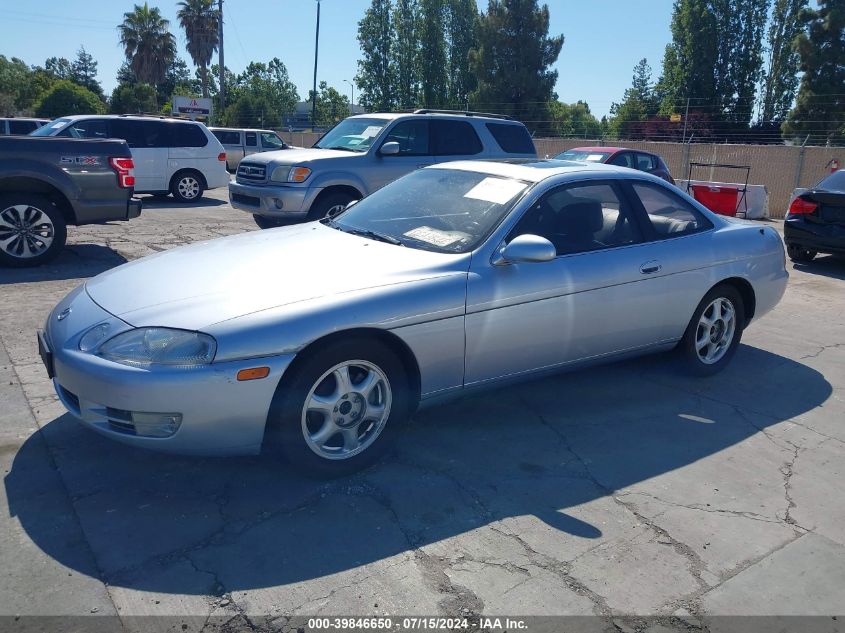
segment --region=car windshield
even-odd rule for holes
[[[453,169],[430,168],[416,171],[384,187],[349,208],[340,215],[325,221],[328,225],[340,230],[365,236],[398,245],[444,253],[466,253],[482,242],[506,215],[520,195],[530,186],[527,182],[480,173]]]
[[[556,156],[555,158],[561,160],[566,160],[578,162],[603,162],[612,155],[609,152],[573,150],[568,150]]]
[[[333,149],[360,152],[367,152],[373,140],[382,130],[389,120],[370,118],[349,118],[342,121],[328,132],[316,143],[315,147],[326,149]]]
[[[71,119],[65,118],[60,118],[50,122],[49,122],[29,134],[31,136],[51,136],[59,129],[63,127],[72,120]]]
[[[845,170],[840,170],[833,173],[823,179],[816,185],[816,189],[819,189],[836,192],[845,192]]]

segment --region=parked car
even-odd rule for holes
[[[819,252],[845,256],[845,170],[839,170],[822,179],[815,187],[805,191],[793,199],[784,223],[784,237],[789,257],[795,262],[804,263],[811,262]]]
[[[782,241],[774,229],[718,216],[656,177],[611,167],[562,166],[559,161],[469,161],[435,165],[414,172],[382,188],[330,219],[267,231],[252,232],[178,248],[118,267],[87,281],[56,305],[39,337],[47,369],[66,408],[93,430],[127,444],[176,452],[211,453],[257,453],[264,442],[277,443],[294,464],[332,476],[359,468],[377,459],[420,402],[533,375],[677,347],[691,372],[705,376],[723,370],[737,350],[744,328],[779,302],[787,282]]]
[[[131,219],[140,216],[141,201],[133,197],[134,168],[130,150],[124,140],[85,140],[21,137],[0,137],[0,265],[18,267],[42,265],[56,256],[65,245],[67,226]]]
[[[559,160],[567,160],[577,162],[602,163],[634,169],[655,175],[674,185],[675,183],[666,164],[659,155],[639,150],[614,147],[580,147],[568,150],[559,154],[555,158]]]
[[[339,211],[352,201],[358,200],[398,178],[416,169],[440,162],[462,159],[479,159],[536,157],[536,151],[530,136],[524,125],[507,117],[475,113],[437,110],[418,110],[412,113],[377,113],[348,117],[330,130],[310,149],[255,154],[240,162],[236,178],[229,186],[231,206],[253,214],[260,228],[269,228],[294,221],[316,220]]]
[[[79,115],[59,118],[32,133],[33,136],[56,136],[74,138],[117,138],[127,140],[135,162],[136,192],[163,195],[172,194],[177,201],[185,203],[194,202],[201,198],[205,190],[224,187],[229,183],[229,175],[226,169],[226,153],[217,138],[202,124],[194,121],[161,117],[115,115]]]
[[[231,171],[235,171],[241,159],[248,155],[264,152],[291,149],[292,147],[283,141],[274,130],[254,129],[209,127],[209,129],[223,145],[227,155],[227,168]]]
[[[0,118],[0,136],[7,135],[27,135],[50,122],[49,120],[24,117],[8,117],[6,118]]]

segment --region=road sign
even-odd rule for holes
[[[186,115],[193,119],[200,117],[209,117],[212,112],[212,100],[209,98],[197,98],[178,96],[172,96],[172,110],[173,114],[177,114]]]

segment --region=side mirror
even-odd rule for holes
[[[390,141],[392,142],[387,142],[382,145],[379,150],[379,154],[383,156],[395,155],[399,154],[401,148],[399,143],[394,141]]]
[[[537,235],[525,234],[516,237],[503,247],[502,247],[492,262],[497,265],[512,263],[534,263],[550,261],[556,258],[556,248],[548,239]]]

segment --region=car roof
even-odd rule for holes
[[[233,131],[256,132],[275,133],[273,130],[260,128],[249,128],[231,127],[209,126],[209,130],[216,131],[214,130],[227,131]]]
[[[590,173],[595,173],[607,176],[615,175],[624,176],[635,174],[642,176],[648,176],[647,174],[626,168],[600,163],[586,163],[563,160],[549,159],[513,158],[515,159],[477,160],[456,161],[431,165],[425,169],[454,169],[468,171],[521,180],[536,183],[551,177],[563,174]]]
[[[571,148],[565,151],[593,152],[604,153],[615,153],[621,151],[634,151],[629,148],[616,147],[600,146],[590,146],[586,147],[579,147]]]
[[[155,121],[178,122],[200,124],[199,122],[190,119],[161,116],[129,115],[104,114],[102,115],[70,115],[59,117],[59,118],[72,121],[90,119],[120,119],[146,121]]]
[[[516,120],[508,118],[504,118],[494,115],[487,116],[482,113],[470,113],[466,114],[458,111],[454,112],[429,112],[376,112],[354,115],[346,118],[355,119],[359,118],[364,119],[378,118],[390,120],[394,120],[405,117],[435,117],[453,120],[483,120],[489,122],[518,125],[522,126],[523,124]]]

